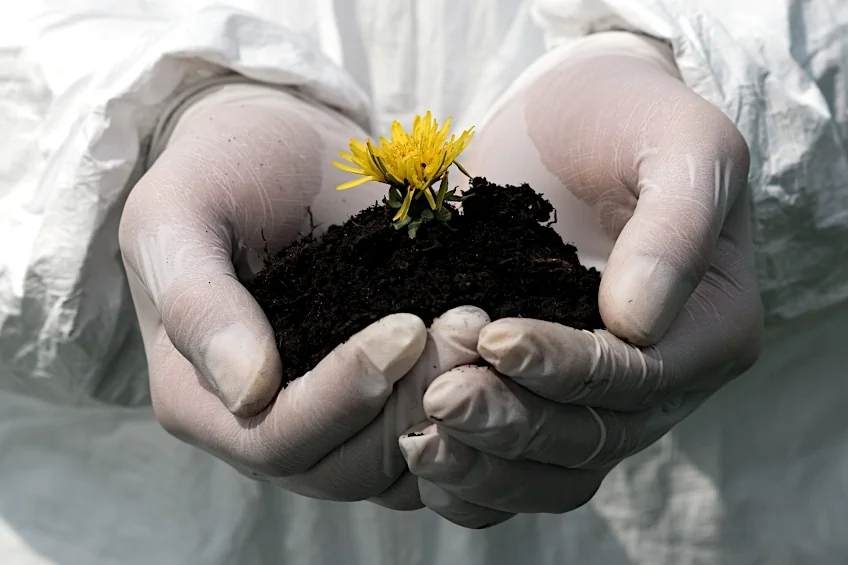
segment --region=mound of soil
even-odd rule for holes
[[[412,240],[405,229],[397,230],[390,225],[393,212],[381,204],[365,209],[340,226],[331,226],[319,240],[308,235],[267,260],[265,267],[247,286],[266,314],[274,329],[284,368],[283,382],[288,383],[305,373],[339,344],[380,318],[393,313],[404,312],[417,315],[428,325],[444,312],[456,306],[475,305],[486,311],[493,320],[506,317],[527,317],[554,322],[580,329],[600,329],[604,327],[598,309],[599,271],[580,266],[574,246],[565,243],[550,225],[554,208],[529,186],[499,186],[478,177],[472,180],[461,215],[455,211],[449,229],[433,221],[423,226]]]

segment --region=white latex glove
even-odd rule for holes
[[[342,193],[333,190],[344,174],[328,166],[351,137],[363,138],[363,132],[341,116],[287,93],[252,85],[231,85],[208,94],[181,116],[164,152],[131,192],[120,226],[120,242],[148,358],[153,409],[161,424],[172,434],[222,458],[247,475],[271,480],[292,491],[312,497],[336,500],[369,500],[398,509],[421,507],[416,482],[408,473],[396,441],[407,428],[426,419],[420,401],[430,380],[445,370],[477,360],[476,343],[478,332],[489,320],[479,308],[460,308],[447,313],[427,329],[418,317],[401,313],[391,315],[360,332],[321,361],[312,371],[280,391],[282,366],[269,321],[238,279],[257,272],[266,243],[271,253],[309,229],[308,206],[316,223],[326,227],[377,201],[384,192],[377,184]]]
[[[481,332],[477,350],[493,368],[461,367],[437,378],[426,392],[424,405],[433,426],[400,441],[411,471],[419,476],[423,503],[450,520],[469,527],[484,527],[524,512],[562,513],[588,502],[612,466],[656,441],[723,385],[752,366],[761,349],[763,322],[755,271],[747,189],[748,146],[730,120],[680,82],[669,52],[658,43],[625,33],[594,35],[572,47],[553,52],[533,67],[482,128],[463,163],[471,170],[497,183],[528,183],[545,194],[558,211],[557,231],[576,246],[584,263],[604,270],[598,301],[607,331],[587,332],[532,319],[506,319],[493,322]]]

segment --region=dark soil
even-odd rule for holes
[[[580,266],[574,247],[565,243],[550,225],[554,211],[548,202],[527,185],[502,187],[476,177],[467,192],[462,214],[454,213],[450,230],[437,222],[426,223],[411,240],[405,229],[397,230],[391,226],[392,213],[382,203],[364,210],[340,226],[331,226],[321,238],[305,237],[268,260],[265,268],[247,285],[272,323],[282,358],[285,384],[304,374],[339,344],[380,318],[392,313],[405,312],[417,315],[428,325],[445,311],[460,305],[475,305],[486,311],[492,319],[522,317],[551,321],[579,329],[603,329],[597,304],[600,272]]]

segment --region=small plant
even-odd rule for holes
[[[469,174],[456,159],[474,136],[473,127],[463,132],[458,139],[452,134],[448,140],[451,118],[447,119],[441,128],[428,110],[424,117],[415,116],[411,135],[405,131],[399,122],[393,122],[391,132],[391,142],[382,137],[378,148],[368,138],[364,144],[354,138],[350,142],[350,153],[342,152],[340,156],[352,164],[332,163],[340,169],[362,177],[339,185],[337,190],[344,190],[372,181],[389,184],[389,194],[382,200],[385,205],[396,212],[391,224],[397,229],[407,228],[409,237],[414,239],[418,230],[424,224],[435,220],[448,227],[452,216],[451,210],[444,206],[445,202],[459,202],[465,199],[448,188],[448,169],[453,164],[465,175],[471,178]],[[440,181],[439,190],[435,190],[434,185]]]
[[[415,118],[410,131],[394,121],[387,139],[350,141],[350,151],[335,166],[354,175],[337,188],[342,190],[373,181],[386,186],[381,199],[317,237],[311,232],[268,258],[262,271],[244,283],[272,325],[283,366],[282,381],[287,384],[299,378],[309,379],[310,371],[338,346],[382,317],[399,312],[417,315],[427,327],[451,308],[470,305],[482,308],[493,321],[504,318],[533,318],[587,331],[604,328],[598,305],[599,271],[581,266],[575,247],[564,242],[550,224],[557,210],[527,183],[517,186],[496,184],[482,177],[471,177],[460,198],[449,186],[448,169],[454,164],[465,176],[469,173],[456,161],[473,137],[473,128],[455,136],[450,133],[450,120],[440,126],[429,113]],[[464,201],[460,217],[459,202]]]

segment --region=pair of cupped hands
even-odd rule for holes
[[[147,354],[153,407],[158,421],[172,434],[223,459],[243,473],[306,496],[337,501],[367,500],[398,511],[426,507],[457,524],[474,529],[500,523],[519,513],[564,513],[589,501],[613,466],[659,439],[723,385],[746,370],[760,353],[763,321],[755,273],[747,189],[748,148],[731,121],[682,83],[663,45],[627,34],[601,34],[553,52],[533,66],[492,112],[461,159],[470,172],[501,184],[529,183],[558,209],[557,232],[576,246],[584,263],[604,270],[598,301],[607,330],[587,332],[533,319],[491,319],[473,305],[448,311],[429,325],[407,312],[389,315],[347,340],[304,376],[281,389],[281,363],[269,321],[240,282],[259,271],[264,250],[275,252],[311,228],[337,223],[382,198],[386,187],[372,183],[339,193],[333,187],[350,178],[329,165],[350,139],[367,137],[358,127],[329,109],[284,90],[246,84],[225,86],[209,92],[183,112],[162,154],[132,190],[121,221],[120,242]]]

